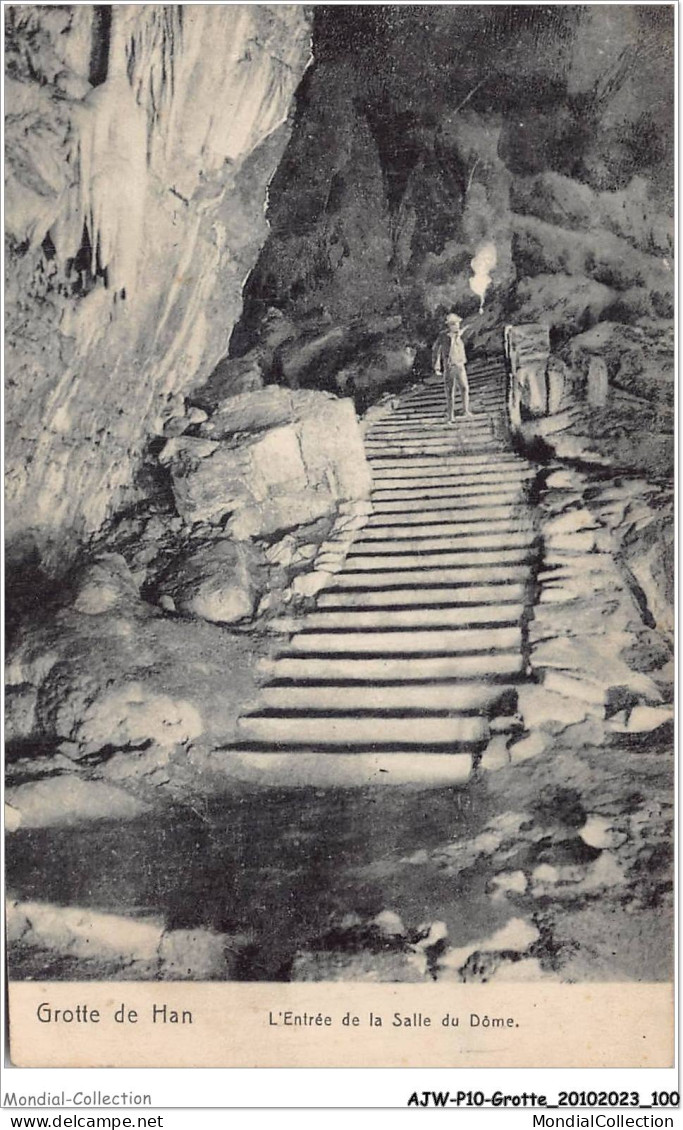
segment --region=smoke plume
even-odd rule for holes
[[[492,243],[488,242],[481,245],[471,262],[471,268],[472,276],[469,281],[470,288],[480,299],[479,313],[483,313],[485,294],[491,282],[491,273],[497,264],[497,257],[496,246]]]

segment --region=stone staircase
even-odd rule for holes
[[[526,677],[525,626],[532,599],[537,552],[532,510],[525,496],[535,470],[511,450],[505,410],[505,370],[502,360],[474,364],[469,368],[473,417],[447,424],[442,382],[431,380],[397,398],[366,432],[366,448],[373,472],[372,512],[330,585],[318,597],[315,611],[273,624],[283,632],[281,650],[263,666],[267,678],[256,709],[240,719],[240,742],[224,754],[231,774],[275,785],[454,784],[466,781],[493,734],[504,732],[516,705],[516,685]]]

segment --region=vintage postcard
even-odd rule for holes
[[[674,565],[674,4],[29,4],[3,4],[5,89],[6,875],[11,1061],[18,1066],[285,1066],[668,1067],[673,1059]]]

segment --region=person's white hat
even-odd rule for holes
[[[461,317],[455,312],[451,312],[446,314],[445,318],[446,322],[451,323],[456,323],[460,325],[462,321]]]

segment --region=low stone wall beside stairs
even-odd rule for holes
[[[643,620],[643,609],[635,598],[619,562],[619,548],[608,528],[597,520],[583,496],[587,486],[585,476],[556,464],[540,471],[534,488],[542,549],[533,614],[528,626],[530,683],[518,689],[518,713],[525,732],[484,764],[487,769],[536,756],[549,749],[607,746],[620,735],[646,735],[661,728],[671,729],[673,719],[670,655],[664,638],[655,639]]]

